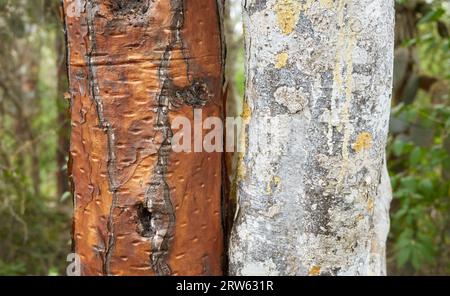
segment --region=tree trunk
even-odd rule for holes
[[[72,128],[71,143],[71,175],[74,185],[75,214],[74,223],[75,252],[80,255],[83,275],[218,275],[222,273],[223,248],[221,206],[221,181],[222,153],[190,152],[175,153],[171,148],[172,130],[171,124],[176,116],[185,116],[193,123],[193,108],[202,109],[203,116],[222,117],[223,49],[220,23],[221,6],[216,0],[106,1],[84,0],[66,0],[64,5],[68,41]]]
[[[250,1],[243,1],[247,65],[246,100],[244,108],[244,120],[247,124],[244,140],[245,152],[240,155],[238,190],[239,207],[229,249],[231,275],[355,275],[384,274],[386,227],[389,222],[385,211],[390,196],[378,188],[388,189],[389,180],[383,172],[391,96],[394,35],[394,0],[309,0],[305,1],[285,0]]]

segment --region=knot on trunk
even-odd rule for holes
[[[112,0],[110,6],[111,4],[111,11],[117,16],[139,15],[143,15],[144,14],[148,11],[150,4],[150,0]]]

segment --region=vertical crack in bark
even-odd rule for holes
[[[90,48],[87,57],[89,76],[88,82],[89,81],[91,92],[91,97],[94,102],[96,108],[96,112],[98,117],[99,125],[105,132],[107,136],[107,148],[108,154],[107,167],[109,187],[112,194],[112,201],[107,225],[108,233],[108,243],[105,247],[105,253],[103,261],[103,272],[106,276],[111,274],[110,263],[115,243],[114,222],[113,213],[117,205],[118,199],[118,183],[116,173],[117,169],[116,165],[115,142],[115,136],[114,129],[104,116],[104,108],[102,100],[100,96],[99,86],[95,72],[93,58],[95,55],[96,48],[95,33],[96,35],[94,20],[97,4],[95,0],[89,0],[86,2],[87,20],[87,26]]]
[[[183,5],[182,1],[171,1],[172,8],[174,13],[170,29],[172,30],[168,45],[166,47],[159,69],[158,77],[162,84],[161,90],[157,100],[157,118],[155,130],[162,135],[162,142],[158,152],[158,157],[154,172],[153,178],[145,195],[145,207],[151,213],[150,218],[150,225],[152,229],[150,230],[151,250],[150,260],[153,270],[159,275],[171,275],[171,270],[167,262],[169,254],[169,243],[173,236],[175,221],[175,217],[174,208],[171,200],[170,189],[166,177],[171,147],[171,139],[173,135],[169,117],[170,98],[169,96],[171,80],[169,73],[171,53],[180,42],[180,30],[183,24]]]
[[[174,234],[175,222],[175,213],[171,198],[170,187],[167,181],[167,173],[171,148],[171,140],[173,136],[169,115],[171,107],[177,108],[185,104],[194,107],[202,107],[210,100],[211,96],[208,91],[208,87],[203,80],[197,80],[191,81],[189,75],[189,67],[188,58],[184,51],[183,41],[181,37],[181,30],[184,24],[184,13],[185,5],[183,0],[171,0],[171,7],[173,15],[171,25],[171,35],[162,58],[158,73],[158,77],[162,85],[160,93],[157,99],[157,116],[155,129],[162,137],[161,145],[158,151],[158,156],[153,176],[145,195],[145,202],[144,207],[149,212],[148,216],[150,220],[150,229],[144,230],[143,236],[149,236],[151,241],[151,252],[150,259],[151,265],[156,274],[161,275],[171,275],[171,270],[168,263],[170,244]],[[180,50],[186,64],[186,77],[190,84],[189,86],[182,88],[175,86],[169,72],[172,52],[176,50]],[[141,208],[140,217],[144,216]],[[142,225],[144,229],[146,225]]]

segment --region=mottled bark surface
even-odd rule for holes
[[[391,95],[393,59],[394,0],[377,0],[247,0],[243,2],[247,68],[246,103],[244,107],[244,118],[248,126],[244,137],[245,151],[240,157],[238,190],[239,206],[230,246],[230,273],[237,275],[364,275],[385,273],[385,243],[388,225],[387,210],[390,198],[387,174],[383,174]]]
[[[65,5],[70,83],[72,128],[71,145],[71,176],[73,180],[75,201],[74,236],[75,250],[81,257],[82,273],[86,275],[217,275],[222,273],[223,238],[221,220],[221,153],[174,153],[170,141],[173,134],[171,123],[175,116],[185,116],[193,122],[193,108],[201,108],[204,116],[222,116],[223,58],[219,8],[215,0],[106,1],[84,0],[65,0]]]

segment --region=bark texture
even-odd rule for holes
[[[390,200],[389,181],[383,160],[387,136],[392,83],[394,35],[394,0],[243,0],[246,53],[246,99],[243,116],[248,125],[243,139],[246,148],[239,158],[237,193],[239,204],[229,250],[231,275],[380,275],[385,273],[385,242],[389,223],[387,212]]]
[[[220,18],[221,5],[214,0],[141,0],[137,1],[107,0],[64,0],[67,33],[72,125],[71,142],[71,175],[74,185],[75,214],[74,221],[74,251],[81,256],[83,275],[218,275],[222,273],[223,241],[221,211],[221,153],[174,153],[171,148],[172,129],[171,122],[175,116],[184,116],[193,121],[193,108],[201,108],[204,116],[222,116],[223,52]]]

